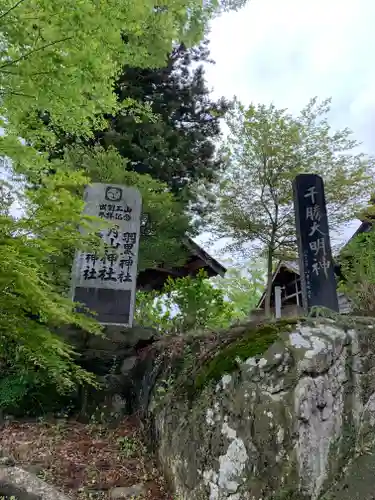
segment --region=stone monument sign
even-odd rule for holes
[[[302,295],[305,310],[308,311],[315,306],[325,307],[336,312],[339,311],[336,283],[330,240],[323,180],[320,176],[313,174],[300,174],[295,179],[293,183],[297,238],[299,254]]]
[[[141,195],[137,189],[120,185],[96,183],[86,186],[84,215],[97,216],[109,222],[108,228],[100,231],[105,244],[105,255],[77,252],[73,268],[73,300],[81,303],[96,313],[97,320],[104,324],[112,324],[132,326],[135,300],[141,215]]]

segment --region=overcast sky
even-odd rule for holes
[[[375,130],[375,67],[373,61],[375,50],[375,0],[313,0],[249,0],[248,5],[240,11],[223,15],[212,23],[211,39],[211,55],[217,64],[207,68],[207,79],[216,96],[237,97],[245,104],[274,102],[277,106],[286,107],[297,113],[314,95],[320,98],[333,97],[330,123],[336,127],[350,127],[355,133],[356,138],[363,142],[362,151],[375,154],[374,134]],[[358,223],[346,231],[346,236],[350,236]]]

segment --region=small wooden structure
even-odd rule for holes
[[[162,266],[145,270],[140,272],[137,278],[137,289],[142,291],[161,290],[169,277],[174,278],[178,278],[197,275],[200,270],[203,268],[209,277],[219,276],[223,277],[226,272],[226,268],[206,252],[190,238],[186,237],[183,242],[184,249],[187,250],[187,257],[184,264],[178,267],[166,268]]]
[[[302,305],[302,295],[298,261],[294,261],[288,262],[280,261],[273,275],[272,281],[271,304],[271,309],[276,312],[276,309],[280,309],[280,313],[276,314],[276,316],[297,316],[301,314],[303,310]],[[265,305],[266,291],[264,291],[258,303],[256,311],[252,314],[260,317],[264,316],[265,310]],[[277,294],[280,293],[281,305],[277,304]]]
[[[280,261],[273,276],[271,300],[271,310],[275,311],[280,310],[276,317],[294,317],[303,315],[302,296],[301,284],[298,261],[286,262]],[[339,309],[340,313],[344,314],[350,312],[350,305],[348,300],[343,293],[338,293]],[[257,309],[251,313],[252,315],[259,318],[264,316],[265,312],[265,300],[266,292],[264,292],[258,303]],[[280,307],[277,303],[276,299],[279,289],[281,293],[281,302]]]
[[[298,261],[280,261],[273,275],[272,281],[271,304],[271,308],[274,312],[276,317],[300,316],[303,312],[302,303],[302,295],[300,277],[299,265]],[[354,238],[360,234],[367,233],[372,229],[375,220],[375,216],[362,220],[360,225],[348,241],[341,250],[338,256],[337,261],[334,265],[335,274],[341,279],[345,279],[341,272],[340,259],[343,251]],[[345,295],[339,292],[338,294],[339,308],[340,313],[345,314],[351,312],[351,306],[349,301]],[[262,318],[265,314],[265,298],[266,292],[264,292],[259,301],[256,309],[251,312],[251,316],[257,318]],[[375,205],[375,197],[371,197],[370,204]]]
[[[281,317],[299,316],[303,313],[302,302],[302,296],[299,267],[298,261],[280,261],[273,275],[271,299],[271,310],[276,311],[280,308],[280,313]],[[338,261],[342,252],[353,239],[360,234],[369,232],[373,226],[373,221],[366,219],[361,222],[361,224],[341,250]],[[349,313],[351,309],[350,303],[345,295],[339,292],[338,294],[339,308],[340,313],[345,314]],[[257,317],[264,317],[265,311],[265,298],[266,292],[264,292],[258,303],[256,310],[252,311],[252,316]],[[342,277],[339,262],[334,265],[336,275]],[[281,288],[281,308],[277,302],[276,298],[280,292],[277,287]],[[370,201],[375,204],[375,198]]]
[[[343,248],[342,250],[347,247],[347,246],[354,238],[360,234],[366,233],[370,231],[372,229],[373,225],[373,223],[369,220],[365,220],[361,222],[361,224]]]

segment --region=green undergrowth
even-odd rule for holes
[[[253,329],[251,329],[245,333],[244,337],[218,351],[214,357],[201,368],[196,375],[194,383],[194,392],[200,392],[209,382],[218,382],[225,373],[232,373],[238,369],[238,360],[244,361],[249,358],[261,355],[275,342],[281,333],[290,329],[292,325],[296,324],[296,321],[288,320],[281,320],[276,322],[260,325]]]

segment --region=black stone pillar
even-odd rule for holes
[[[301,279],[303,302],[306,313],[314,306],[320,306],[338,312],[339,310],[333,261],[330,240],[323,181],[320,176],[312,174],[300,174],[295,179],[293,183],[294,201]]]

